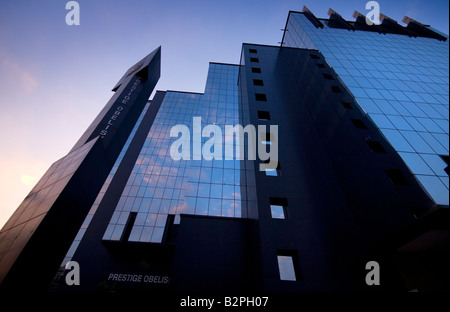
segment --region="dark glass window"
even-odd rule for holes
[[[253,84],[256,86],[264,86],[263,80],[259,79],[253,79]]]
[[[394,185],[409,185],[409,183],[408,181],[400,169],[389,169],[384,171],[386,172],[386,173]]]
[[[359,128],[360,129],[368,129],[367,127],[362,120],[358,119],[351,119],[351,120],[355,127]]]
[[[325,65],[321,63],[316,63],[316,66],[320,68],[325,68]]]
[[[250,58],[250,61],[254,63],[259,63],[259,59],[257,58]]]
[[[332,86],[331,88],[334,93],[342,93],[341,89],[337,86]]]
[[[310,57],[313,59],[320,59],[320,57],[318,55],[314,54],[310,54]]]
[[[270,120],[270,113],[267,111],[257,111],[259,121],[260,120]]]
[[[249,49],[249,53],[253,53],[256,54],[257,52],[257,50],[255,49]]]
[[[342,101],[341,104],[342,104],[344,108],[349,109],[353,109],[352,104],[349,102]]]
[[[334,78],[329,74],[324,73],[323,76],[325,79],[330,80],[334,80]]]
[[[267,101],[267,97],[266,94],[256,93],[255,95],[256,101]]]
[[[378,153],[386,153],[386,151],[383,146],[382,146],[380,142],[372,140],[366,140],[367,145],[368,145],[373,152]]]
[[[252,68],[252,73],[261,73],[261,68],[253,67]]]

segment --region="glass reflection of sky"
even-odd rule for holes
[[[283,280],[290,281],[294,281],[296,280],[296,276],[294,267],[293,258],[289,256],[278,255],[277,257],[279,268],[280,279]]]
[[[283,206],[277,205],[270,205],[271,211],[271,217],[275,219],[285,219],[284,208]]]
[[[429,38],[412,38],[407,36],[363,31],[350,31],[342,29],[331,28],[325,25],[323,29],[315,27],[303,14],[291,13],[283,46],[317,49],[324,55],[329,65],[333,68],[355,97],[362,108],[371,118],[391,144],[396,149],[410,169],[437,204],[449,205],[449,178],[444,169],[447,165],[439,155],[449,155],[449,43]]]
[[[237,79],[239,66],[211,63],[204,95],[180,92],[167,92],[134,167],[104,236],[108,240],[120,240],[130,212],[136,212],[137,216],[128,241],[152,242],[157,243],[161,241],[168,214],[175,214],[175,223],[179,222],[179,214],[191,214],[213,216],[241,217],[240,160],[186,160],[174,161],[170,156],[170,147],[175,139],[170,137],[170,127],[180,124],[189,126],[192,141],[193,117],[201,117],[202,127],[208,124],[216,124],[223,129],[227,125],[239,125]],[[202,146],[210,138],[202,138]]]

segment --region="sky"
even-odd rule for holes
[[[80,12],[80,25],[67,26],[66,21],[66,0],[1,0],[0,5],[0,223],[0,229],[52,163],[66,155],[113,94],[111,90],[127,69],[157,47],[162,46],[161,78],[155,89],[203,92],[206,79],[209,62],[239,64],[242,42],[279,46],[289,10],[301,11],[305,4],[318,18],[328,18],[327,11],[331,8],[350,21],[355,10],[367,15],[366,0],[226,0],[79,0]],[[382,13],[400,22],[405,15],[449,34],[449,0],[391,0],[379,2]]]

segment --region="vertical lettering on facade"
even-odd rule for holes
[[[128,105],[129,102],[133,93],[134,93],[141,81],[140,79],[137,79],[131,88],[127,95],[125,95],[120,103],[122,103],[116,109],[111,116],[106,125],[100,132],[100,137],[103,138],[108,134],[108,131],[111,125],[112,127],[119,117],[121,113],[124,109],[124,105]]]

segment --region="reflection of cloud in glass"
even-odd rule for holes
[[[156,222],[157,216],[159,216],[155,213],[151,213],[147,214],[147,217],[145,221],[145,226],[154,226]]]
[[[177,215],[178,214],[191,214],[194,212],[195,206],[195,198],[192,199],[194,199],[194,203],[190,205],[189,206],[188,201],[184,202],[180,205],[180,203],[176,208]]]
[[[200,173],[200,182],[210,182],[212,169],[207,167],[202,167]]]
[[[172,176],[178,176],[179,169],[176,167],[171,167],[170,169],[170,173],[168,173]]]
[[[234,209],[230,208],[228,209],[223,209],[222,214],[222,216],[227,217],[234,217]]]
[[[221,216],[222,207],[222,203],[221,199],[210,199],[210,204],[209,215],[214,216]]]
[[[150,157],[145,156],[141,155],[137,160],[135,164],[137,165],[141,165],[148,164],[150,161]]]
[[[170,202],[172,202],[168,199],[164,199],[161,201],[160,210],[159,208],[159,213],[161,213],[168,214],[170,206]]]
[[[194,116],[200,117],[203,127],[214,123],[220,126],[224,135],[224,125],[237,125],[239,122],[237,106],[237,87],[235,82],[231,83],[230,78],[236,79],[239,67],[232,67],[221,65],[212,65],[204,95],[168,92],[152,126],[144,146],[135,165],[119,204],[116,209],[129,215],[129,211],[138,212],[134,227],[130,235],[130,240],[148,242],[160,242],[163,234],[167,214],[176,214],[175,223],[180,223],[180,214],[190,214],[231,217],[241,217],[240,160],[208,160],[173,161],[168,153],[171,145],[170,130],[174,124],[185,124],[192,130]],[[222,137],[215,137],[220,143],[223,139],[226,145],[236,145],[238,138],[232,136]],[[112,223],[116,223],[121,215],[117,214]],[[115,224],[111,226],[111,233],[115,227],[123,224]],[[210,138],[200,138],[203,144]],[[115,234],[120,235],[119,227]],[[160,221],[156,225],[158,216]],[[224,100],[215,102],[220,99]]]
[[[167,149],[161,148],[160,150],[159,148],[157,155],[161,157],[165,157],[167,154]]]
[[[232,185],[223,185],[223,198],[226,199],[234,199],[234,186]]]
[[[222,212],[222,216],[233,217],[234,217],[234,201],[232,200],[225,199],[222,201],[223,207]]]
[[[153,181],[152,177],[143,177],[143,180],[146,182],[150,184],[151,183],[153,183]]]

